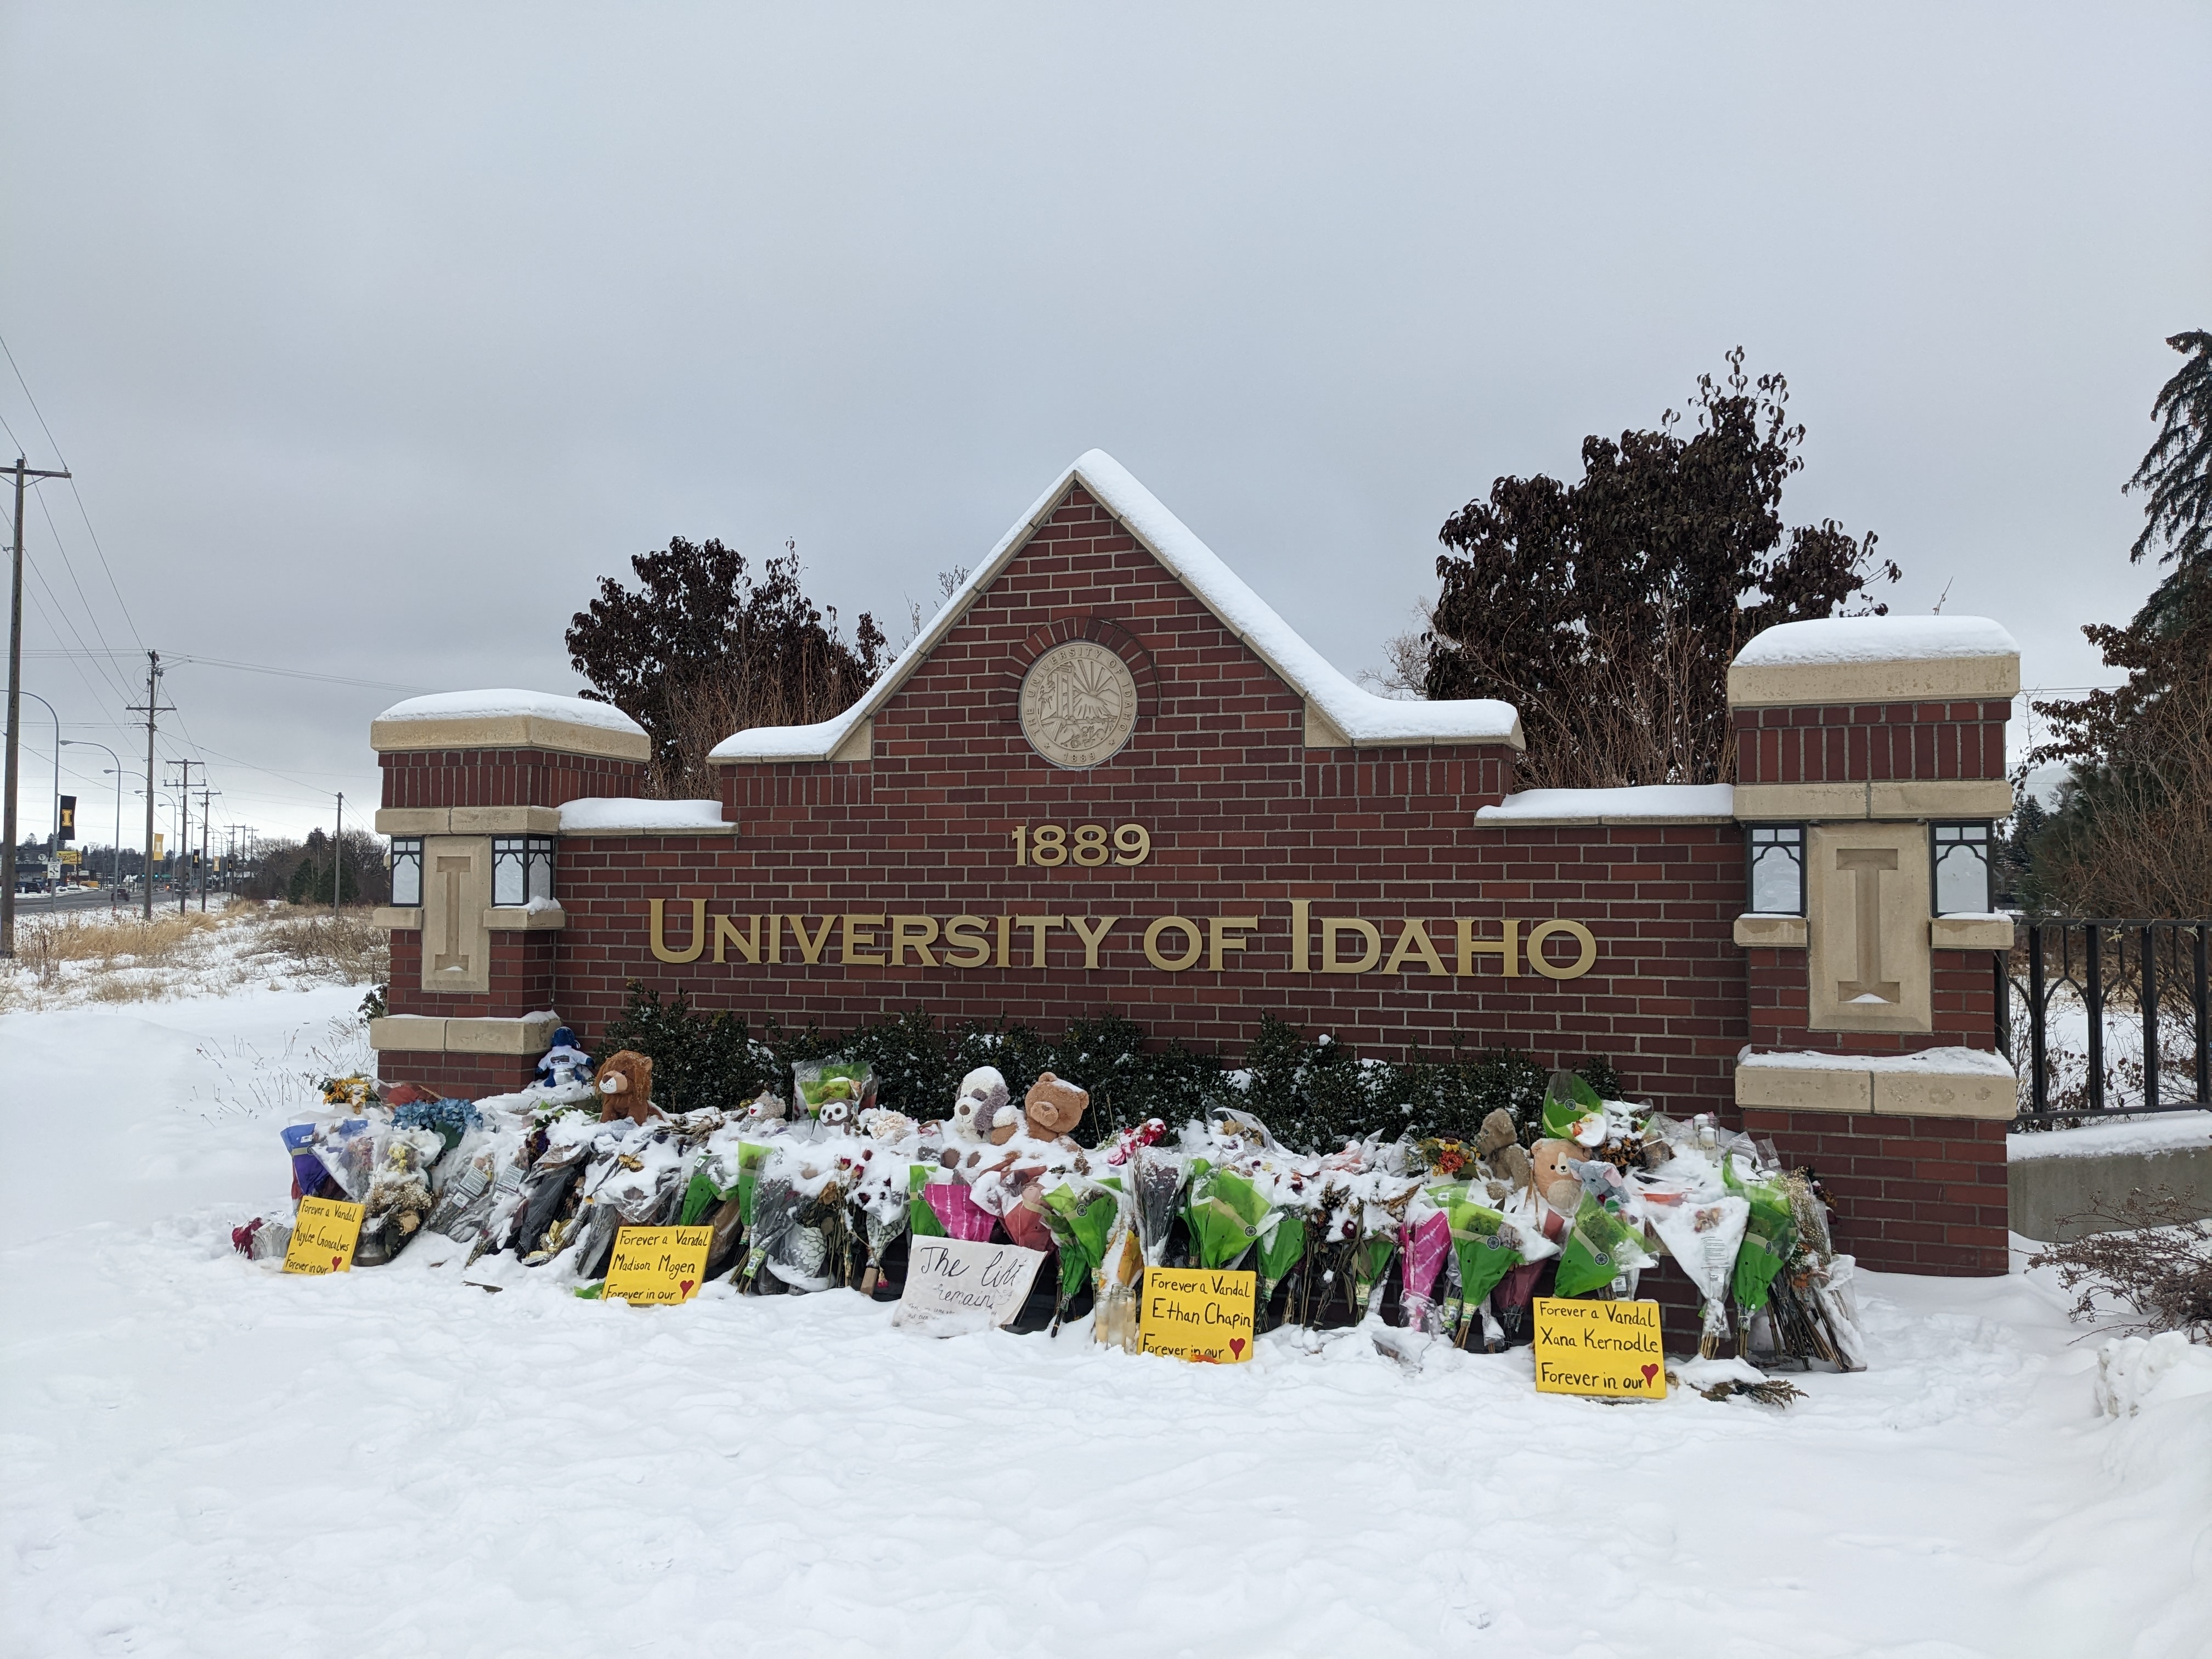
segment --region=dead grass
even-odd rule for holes
[[[152,920],[103,912],[68,912],[31,919],[18,928],[16,959],[0,964],[0,1009],[68,1006],[77,1003],[125,1004],[191,995],[217,994],[249,985],[367,984],[380,982],[388,975],[388,939],[363,906],[333,915],[326,909],[240,902],[221,910],[158,913]]]
[[[335,916],[327,909],[289,906],[258,911],[255,937],[240,951],[242,959],[278,968],[295,975],[350,984],[380,983],[389,974],[389,933],[374,925],[370,909],[343,909]]]

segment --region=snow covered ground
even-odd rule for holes
[[[1389,1359],[1356,1330],[1310,1352],[1273,1334],[1244,1368],[1189,1367],[1038,1335],[915,1336],[854,1295],[737,1299],[721,1286],[675,1310],[584,1303],[526,1279],[495,1294],[469,1285],[434,1237],[386,1269],[289,1279],[232,1253],[230,1226],[284,1208],[288,1171],[275,1134],[313,1071],[346,1054],[357,987],[0,1015],[8,1158],[0,1225],[6,1364],[0,1373],[1,1650],[16,1654],[516,1656],[697,1653],[1735,1656],[2201,1656],[2212,1651],[2212,1353],[2162,1356],[2132,1415],[2097,1414],[2097,1356],[2039,1274],[1969,1282],[1864,1276],[1875,1370],[1801,1379],[1811,1397],[1787,1411],[1678,1393],[1662,1404],[1609,1406],[1533,1394],[1528,1354]]]

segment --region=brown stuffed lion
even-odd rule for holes
[[[593,1080],[602,1097],[602,1123],[625,1115],[640,1125],[658,1115],[650,1096],[653,1062],[649,1057],[632,1050],[621,1050],[609,1056],[598,1069]]]

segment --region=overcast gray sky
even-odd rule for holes
[[[2212,8],[2160,7],[781,6],[147,7],[12,3],[0,15],[0,328],[77,483],[45,486],[33,508],[29,687],[58,704],[66,734],[134,752],[121,690],[143,665],[52,654],[105,642],[415,687],[575,689],[561,634],[599,576],[677,532],[768,553],[795,539],[818,598],[900,624],[942,568],[975,561],[1062,465],[1091,445],[1109,449],[1347,672],[1371,665],[1433,583],[1437,526],[1502,472],[1576,474],[1582,435],[1650,424],[1735,343],[1789,377],[1810,462],[1784,500],[1788,517],[1874,530],[1906,572],[1897,607],[1996,616],[2022,640],[2030,683],[2073,686],[2104,677],[2078,626],[2129,615],[2153,580],[2124,560],[2142,511],[2119,488],[2148,444],[2170,332],[2212,325]],[[167,679],[184,724],[163,750],[205,756],[223,822],[293,834],[376,791],[367,722],[403,692],[193,665]],[[88,830],[105,841],[113,801],[98,750],[64,750]],[[43,830],[50,728],[28,703],[25,825]],[[0,411],[36,465],[56,453],[12,375],[0,374]]]

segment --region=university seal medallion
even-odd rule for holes
[[[1020,688],[1019,714],[1023,732],[1037,752],[1058,766],[1083,769],[1102,763],[1120,751],[1133,733],[1137,714],[1137,690],[1131,672],[1118,654],[1105,646],[1079,640],[1047,650],[1030,668]]]

